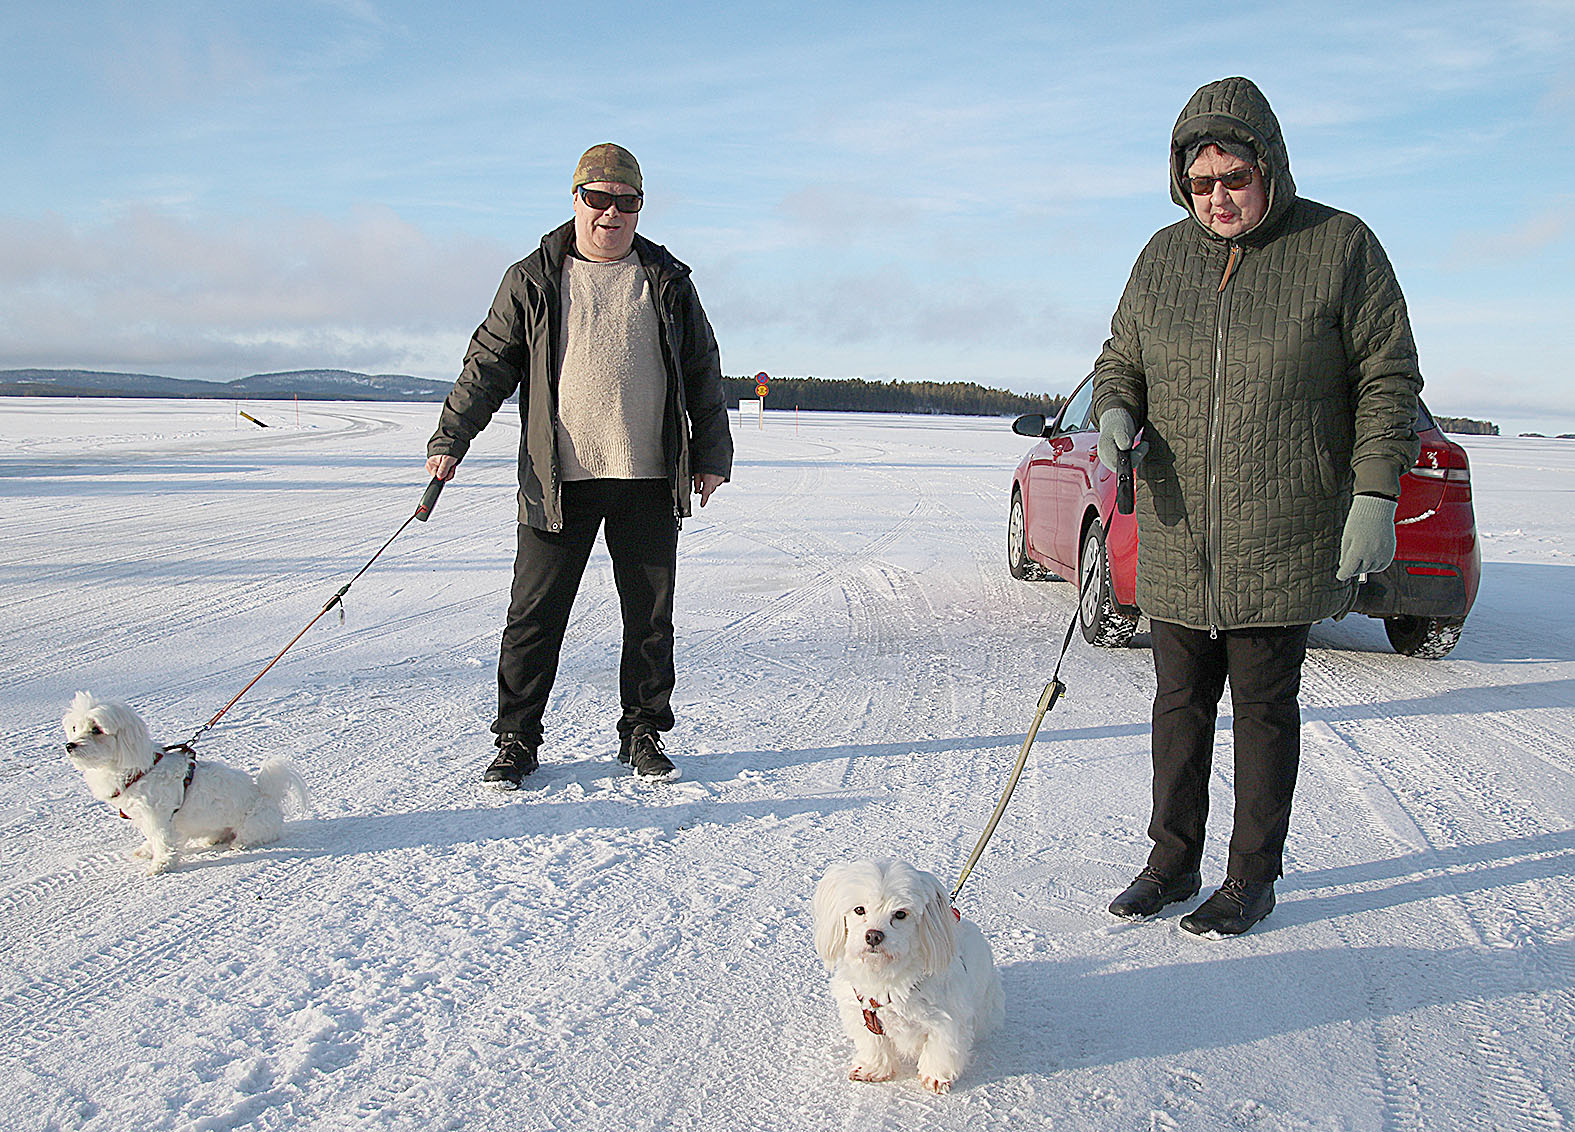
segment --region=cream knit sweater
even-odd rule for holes
[[[595,478],[661,478],[666,475],[662,451],[662,429],[667,379],[660,348],[658,317],[648,280],[637,254],[611,263],[593,262],[571,255],[565,260],[562,275],[562,327],[557,433],[562,474],[565,481]]]

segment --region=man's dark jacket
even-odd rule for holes
[[[489,313],[473,335],[461,373],[447,398],[426,454],[463,458],[473,440],[509,395],[520,388],[519,522],[546,531],[562,530],[561,467],[557,450],[557,408],[562,266],[574,236],[573,220],[544,236],[538,249],[506,272]],[[733,452],[716,341],[690,277],[690,269],[661,246],[635,234],[634,249],[646,271],[659,318],[662,356],[668,380],[662,434],[664,460],[672,491],[675,520],[690,514],[691,476],[708,473],[730,478]]]
[[[1278,122],[1262,93],[1246,78],[1228,78],[1201,88],[1184,108],[1172,132],[1169,194],[1189,215],[1154,235],[1136,262],[1095,369],[1095,413],[1119,406],[1130,412],[1151,448],[1138,469],[1139,605],[1152,617],[1202,630],[1309,624],[1350,609],[1357,581],[1336,581],[1342,530],[1354,491],[1397,497],[1400,476],[1417,457],[1415,420],[1421,376],[1402,292],[1379,241],[1357,217],[1297,196]],[[1267,193],[1266,216],[1254,229],[1232,240],[1217,236],[1194,216],[1181,165],[1189,145],[1210,137],[1246,142],[1258,153]]]

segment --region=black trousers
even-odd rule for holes
[[[678,528],[668,481],[597,479],[562,484],[563,531],[551,533],[520,524],[508,617],[502,638],[499,666],[499,713],[493,731],[518,734],[533,747],[541,744],[543,715],[556,673],[572,606],[599,529],[603,526],[622,612],[623,642],[620,664],[621,737],[641,723],[663,732],[675,724],[669,701],[675,682],[672,621]]]
[[[1155,843],[1148,864],[1167,873],[1197,870],[1202,859],[1217,711],[1227,678],[1231,689],[1235,754],[1235,812],[1226,873],[1246,881],[1273,880],[1280,877],[1300,754],[1299,686],[1310,626],[1222,631],[1213,639],[1208,632],[1154,620],[1151,637],[1157,683],[1152,722],[1153,812],[1149,833]]]

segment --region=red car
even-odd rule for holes
[[[1014,471],[1008,526],[1008,565],[1013,577],[1025,579],[1077,578],[1080,586],[1079,621],[1084,638],[1098,646],[1119,647],[1130,641],[1142,612],[1136,601],[1137,527],[1135,516],[1116,514],[1105,537],[1104,525],[1115,506],[1116,476],[1097,462],[1097,426],[1092,419],[1092,376],[1079,385],[1051,423],[1038,413],[1019,417],[1012,426],[1017,434],[1039,438]],[[1422,444],[1419,460],[1402,479],[1396,521],[1397,551],[1394,563],[1362,584],[1354,611],[1383,619],[1390,642],[1398,653],[1423,658],[1443,658],[1455,644],[1476,596],[1480,575],[1480,554],[1473,512],[1467,454],[1440,431],[1424,406],[1419,408],[1417,428]]]

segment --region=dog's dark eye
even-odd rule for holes
[[[899,910],[893,914],[892,919],[895,921],[899,921],[905,919],[908,913],[904,910]]]
[[[862,906],[858,906],[853,909],[853,913],[856,915],[861,916],[865,915],[865,908]]]
[[[88,734],[98,735],[103,734],[102,728],[96,724],[92,724],[88,729]]]

